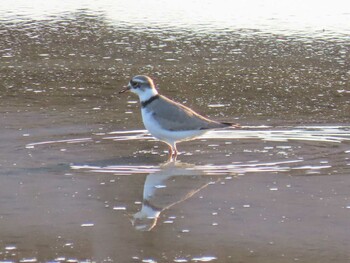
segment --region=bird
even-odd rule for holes
[[[128,91],[138,95],[141,105],[141,109],[142,119],[145,127],[153,137],[165,143],[169,146],[169,159],[176,159],[178,152],[176,145],[179,142],[194,139],[210,130],[226,128],[228,127],[239,128],[239,124],[215,121],[207,118],[197,113],[191,109],[162,95],[159,94],[152,79],[148,76],[144,75],[138,75],[133,77],[125,87],[119,91],[119,95]]]

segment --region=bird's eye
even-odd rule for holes
[[[131,80],[130,82],[131,86],[135,88],[139,87],[139,83],[135,81]]]

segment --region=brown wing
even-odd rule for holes
[[[160,98],[149,105],[150,110],[154,111],[153,117],[160,122],[162,127],[168,130],[180,130],[184,131],[189,130],[198,130],[219,128],[228,127],[229,125],[214,121],[208,119],[200,115],[189,108],[181,104],[175,102],[161,95]]]

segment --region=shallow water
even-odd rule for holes
[[[259,14],[250,12],[249,5],[258,3],[239,1],[233,8],[207,1],[185,5],[165,4],[160,13],[155,10],[157,3],[151,0],[145,2],[155,15],[139,14],[136,1],[118,3],[106,0],[63,3],[54,1],[38,1],[29,5],[24,1],[14,1],[0,6],[0,109],[1,113],[0,138],[0,208],[0,262],[323,262],[345,262],[349,260],[350,231],[348,226],[350,217],[350,108],[349,19],[348,4],[339,2],[307,3],[301,8],[288,0],[284,6],[268,1],[260,5]],[[195,141],[179,143],[180,154],[177,162],[167,162],[166,146],[155,140],[143,129],[137,98],[131,95],[119,96],[118,92],[134,74],[148,74],[154,78],[161,93],[187,105],[211,118],[242,123],[242,128],[209,132]]]

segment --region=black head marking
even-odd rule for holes
[[[135,88],[140,88],[145,86],[146,87],[154,87],[154,84],[151,78],[147,76],[143,75],[137,75],[131,79],[129,83],[132,88],[137,89]]]
[[[135,81],[132,79],[131,78],[130,83],[133,88],[139,88],[140,87],[140,83],[136,81]]]

